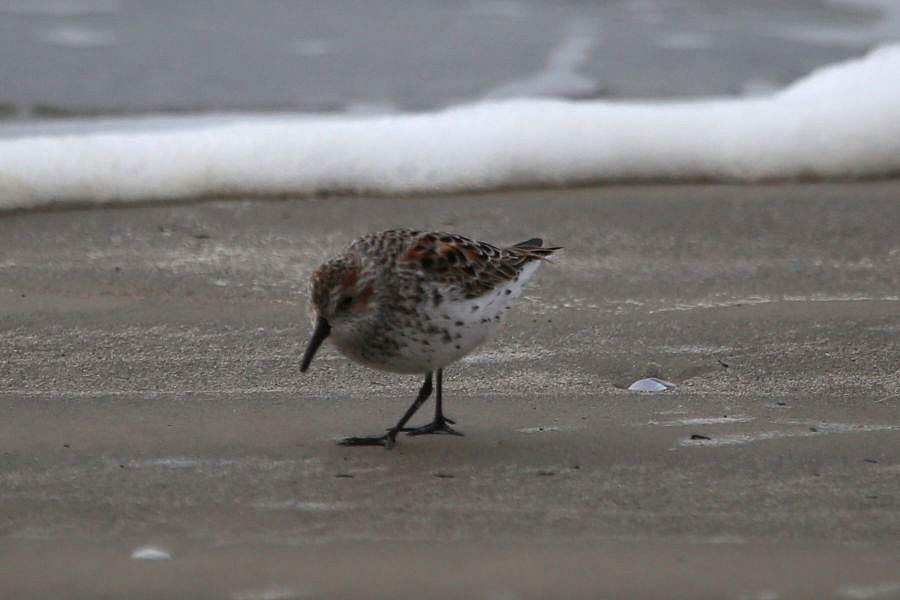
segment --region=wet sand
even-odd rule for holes
[[[5,215],[0,224],[0,597],[108,597],[275,598],[327,597],[592,598],[900,598],[900,262],[900,182],[855,184],[740,186],[633,186],[418,199],[342,199],[213,202],[191,205]],[[446,229],[501,243],[539,235],[567,249],[538,272],[498,340],[447,373],[445,405],[466,437],[403,438],[395,450],[338,447],[336,437],[377,432],[397,421],[420,382],[355,366],[327,347],[306,375],[297,363],[308,334],[305,281],[311,268],[361,232],[393,226]],[[675,382],[672,392],[636,395],[622,388],[648,374]],[[169,561],[130,560],[132,550],[155,545],[172,555]]]

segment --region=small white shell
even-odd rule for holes
[[[171,555],[166,551],[160,548],[151,546],[144,546],[146,547],[141,547],[134,550],[131,555],[131,559],[140,560],[166,560],[171,558]]]
[[[674,384],[670,382],[653,377],[638,380],[631,384],[628,388],[629,391],[642,392],[658,392],[667,391],[675,388]]]

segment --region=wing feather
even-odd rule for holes
[[[459,235],[439,232],[409,235],[407,248],[398,255],[397,267],[423,272],[433,282],[457,288],[465,298],[477,298],[502,284],[517,278],[525,265],[535,260],[543,260],[560,247],[543,247],[542,239],[534,238],[506,248],[501,248],[485,242],[476,241]]]

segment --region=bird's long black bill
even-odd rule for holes
[[[321,317],[318,317],[314,331],[303,356],[300,372],[306,372],[318,349],[324,340],[327,338],[331,331],[331,327],[327,320]]]

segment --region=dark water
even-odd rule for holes
[[[862,54],[873,45],[900,38],[900,2],[892,0],[650,0],[537,2],[530,0],[400,0],[306,2],[282,0],[239,1],[111,0],[0,0],[0,117],[15,118],[143,112],[281,110],[360,112],[427,109],[487,97],[542,95],[576,98],[660,97],[757,93],[777,88],[821,65]]]

